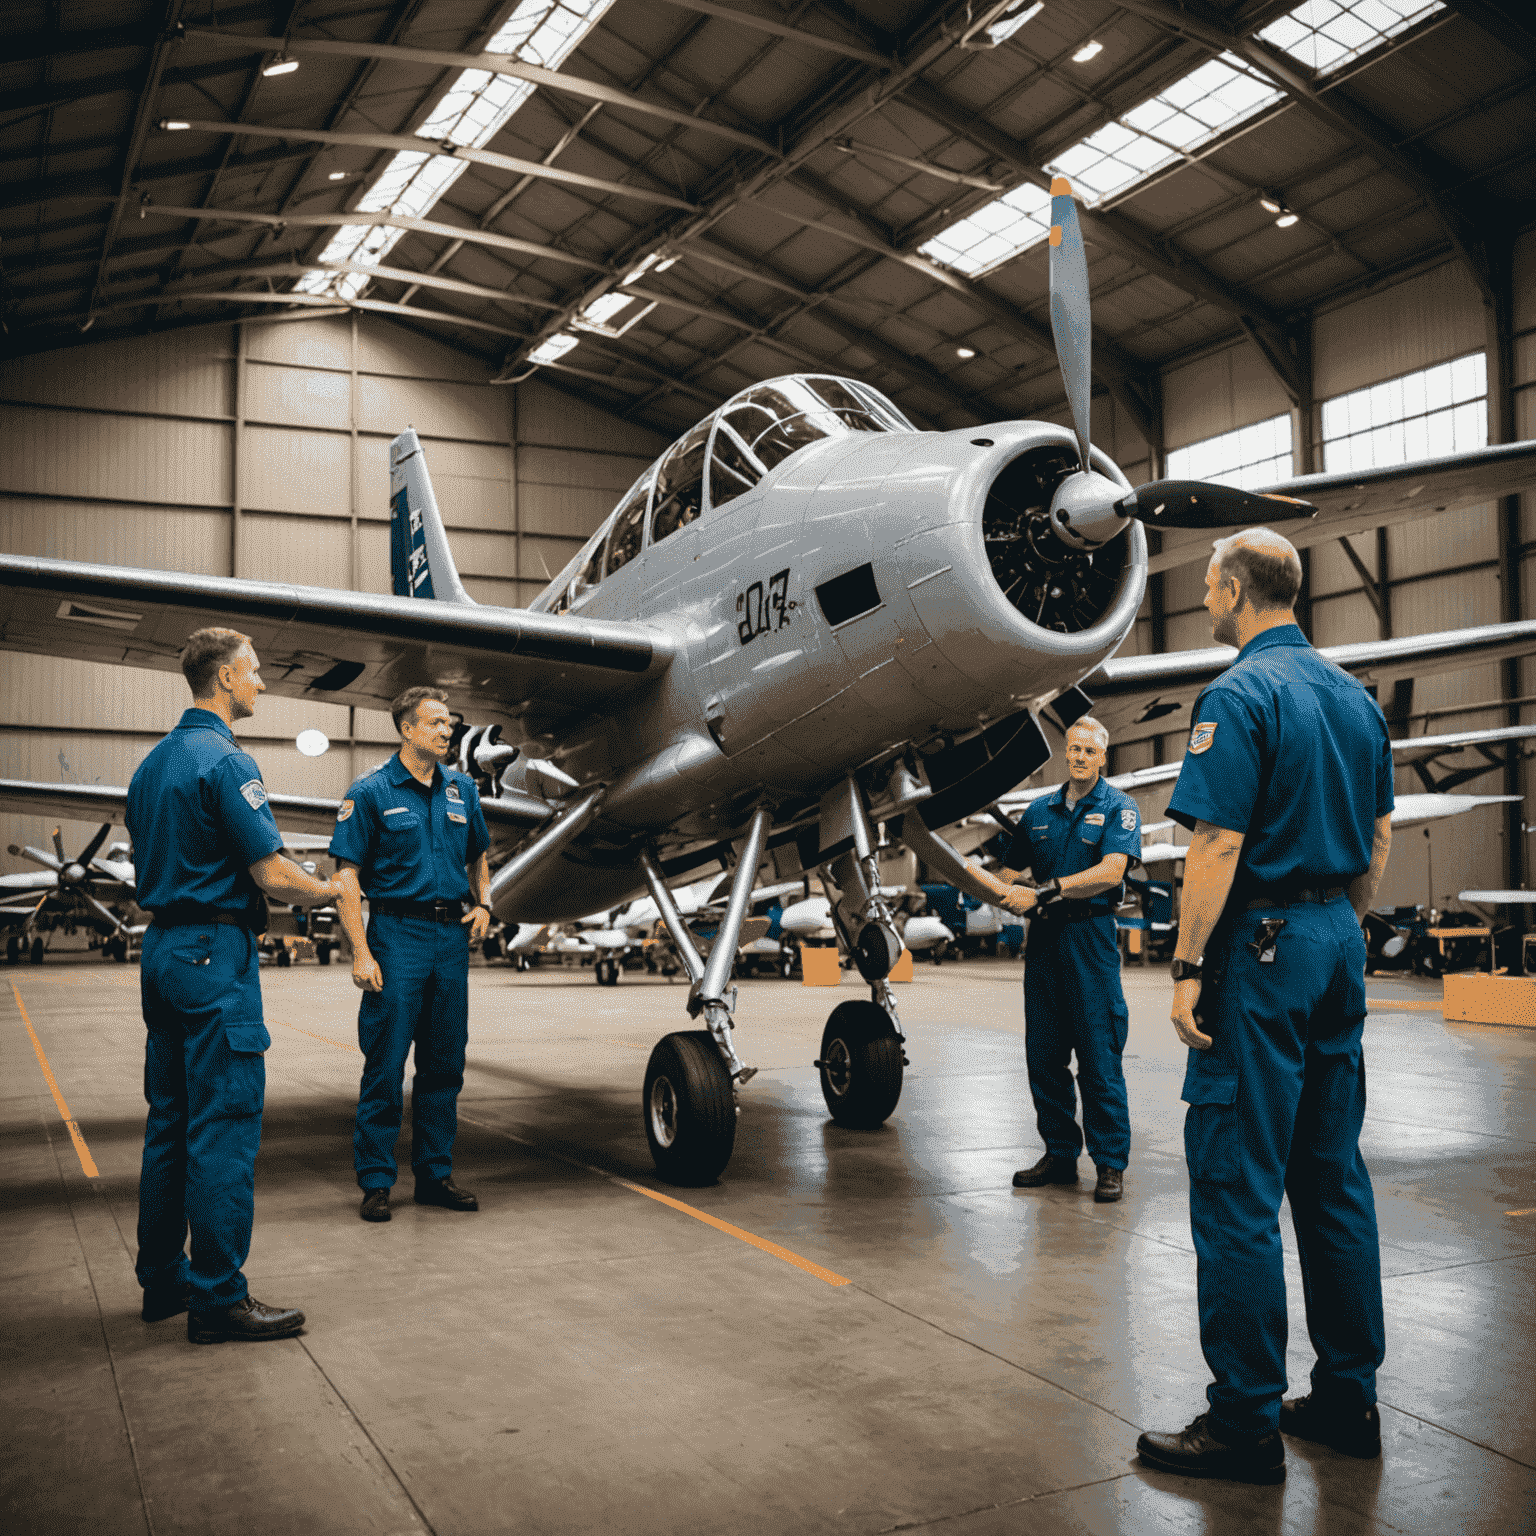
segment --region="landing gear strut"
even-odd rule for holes
[[[828,835],[829,822],[844,838],[851,832],[855,848],[820,873],[840,942],[872,989],[870,1002],[846,1001],[834,1009],[825,1027],[817,1066],[824,1098],[834,1123],[850,1129],[876,1129],[892,1114],[899,1099],[907,1060],[895,997],[888,979],[903,947],[890,910],[880,890],[874,835],[857,782],[851,774],[840,788],[822,799],[823,847],[839,839]]]
[[[672,1183],[696,1186],[713,1182],[726,1167],[733,1149],[738,1108],[735,1090],[757,1072],[742,1062],[731,1039],[737,988],[728,985],[771,814],[762,807],[754,813],[736,865],[726,908],[707,961],[702,958],[649,849],[641,857],[647,883],[690,981],[688,1012],[695,1020],[702,1014],[708,1029],[667,1035],[653,1050],[646,1071],[643,1105],[647,1138],[660,1176]]]

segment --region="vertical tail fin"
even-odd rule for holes
[[[391,557],[394,594],[461,604],[474,602],[465,591],[455,567],[418,438],[413,428],[408,428],[390,443]]]

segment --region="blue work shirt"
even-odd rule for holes
[[[419,783],[397,755],[353,783],[339,809],[336,828],[328,850],[331,856],[357,864],[362,891],[371,899],[419,903],[463,901],[471,894],[465,868],[489,848],[489,837],[474,779],[454,769],[435,765],[430,787]]]
[[[1110,854],[1127,854],[1128,864],[1139,860],[1141,848],[1139,811],[1134,801],[1100,775],[1092,790],[1070,808],[1066,802],[1067,785],[1028,804],[1018,819],[1018,830],[1003,861],[1004,867],[1015,870],[1032,869],[1036,884],[1087,871]],[[1113,890],[1091,899],[1108,912],[1117,904],[1117,892]]]
[[[265,900],[248,867],[284,847],[257,763],[237,745],[232,730],[217,714],[198,708],[188,708],[173,731],[157,744],[135,771],[128,790],[125,820],[134,848],[138,906],[155,913],[188,906],[254,914],[259,928]]]
[[[1194,707],[1191,737],[1169,809],[1170,816],[1191,830],[1198,821],[1246,835],[1235,884],[1240,887],[1347,885],[1370,866],[1375,820],[1393,810],[1393,763],[1388,730],[1381,709],[1361,683],[1315,651],[1297,626],[1289,623],[1262,632],[1245,645],[1230,668],[1201,693]]]

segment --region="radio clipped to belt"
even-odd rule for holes
[[[1254,938],[1246,946],[1260,963],[1271,964],[1275,961],[1278,937],[1280,932],[1287,924],[1287,918],[1267,918],[1259,922]]]

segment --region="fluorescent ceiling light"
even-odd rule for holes
[[[281,58],[261,71],[263,76],[268,78],[290,74],[298,70],[300,61]]]
[[[622,279],[621,286],[626,286],[636,281],[654,266],[659,261],[659,253],[653,252],[647,256]]]
[[[636,296],[619,291],[611,291],[600,296],[585,307],[582,312],[571,321],[573,328],[592,331],[611,337],[620,337],[656,307],[656,300],[642,305]],[[639,306],[621,322],[619,317],[631,306]]]
[[[532,82],[477,69],[465,69],[457,77],[415,134],[438,145],[445,141],[480,149],[489,143],[536,88]],[[602,17],[614,0],[520,0],[509,19],[486,45],[486,52],[508,55],[556,71]],[[422,219],[467,167],[468,162],[426,151],[398,151],[358,204],[358,212],[387,212]],[[406,231],[385,226],[344,225],[322,251],[320,260],[377,266]],[[356,298],[371,280],[363,274],[312,273],[299,280],[296,291]]]
[[[335,171],[328,174],[329,181],[339,181],[346,178],[347,173],[343,171]]]
[[[529,354],[528,362],[542,365],[554,362],[564,356],[576,346],[579,338],[562,333],[548,338]]]
[[[1438,0],[1352,0],[1308,0],[1260,31],[1258,37],[1279,47],[1318,72],[1327,73],[1380,46],[1389,39],[1444,9]]]
[[[994,46],[1000,45],[1014,35],[1025,25],[1044,10],[1044,0],[1036,0],[1036,3],[1027,5],[1023,10],[1016,9],[1011,13],[1007,13],[987,29],[987,37]]]
[[[1282,93],[1229,54],[1201,65],[1160,93],[1061,153],[1043,170],[1068,177],[1090,207],[1125,191],[1278,100]],[[1049,193],[1030,182],[965,217],[920,247],[920,253],[974,277],[986,274],[1046,237],[1051,227]]]
[[[176,120],[162,120],[160,127],[166,131],[183,131],[190,129],[190,123],[186,121]]]
[[[655,270],[659,273],[665,272],[677,263],[679,259],[677,256],[669,256],[660,261],[657,265]]]
[[[962,346],[956,349],[956,355],[963,360],[968,360],[974,358],[976,354],[975,350],[971,348]]]
[[[1276,226],[1283,229],[1291,227],[1298,222],[1299,217],[1296,213],[1286,210],[1275,220]]]
[[[1090,61],[1103,51],[1103,44],[1095,40],[1091,40],[1076,51],[1072,56],[1073,61],[1082,64]]]
[[[325,733],[315,728],[308,728],[298,734],[295,744],[300,753],[308,757],[317,757],[327,752],[330,742]]]
[[[1272,214],[1277,214],[1281,212],[1283,207],[1282,201],[1274,194],[1266,192],[1261,195],[1259,200],[1261,208]]]

